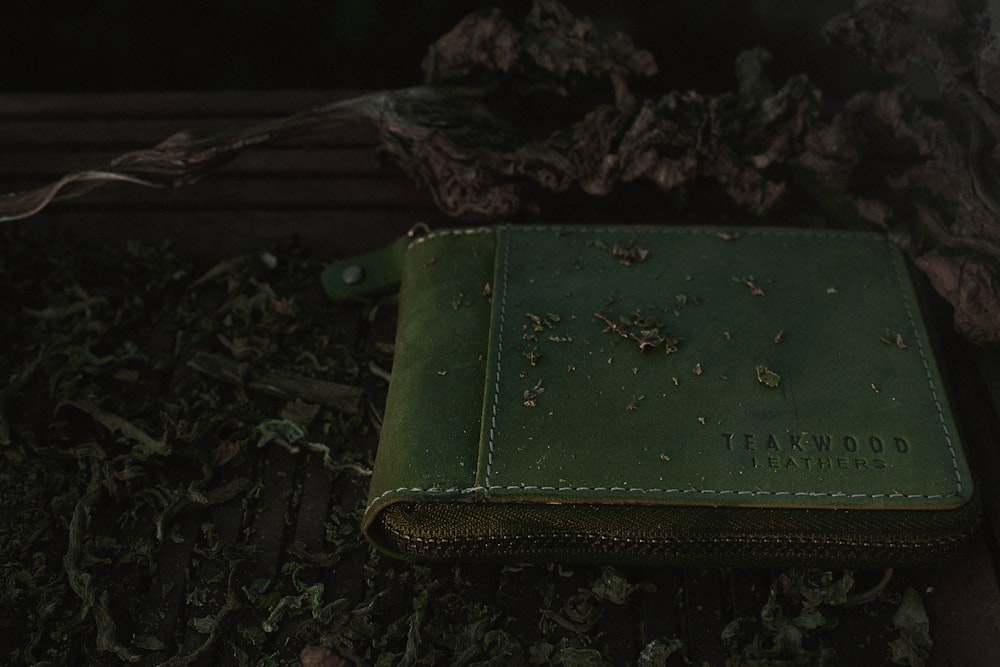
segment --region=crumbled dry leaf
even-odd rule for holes
[[[756,376],[759,383],[769,388],[775,388],[780,385],[781,379],[777,373],[763,365],[757,365],[755,368],[756,372]]]

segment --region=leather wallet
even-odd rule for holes
[[[435,231],[399,246],[401,284],[395,356],[364,526],[370,541],[390,555],[413,560],[553,561],[729,566],[884,566],[933,563],[958,555],[975,531],[979,508],[970,473],[905,260],[885,236],[873,233],[775,228],[531,226],[511,225]]]

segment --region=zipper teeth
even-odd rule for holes
[[[690,540],[663,538],[623,537],[590,533],[581,534],[573,533],[521,536],[500,535],[450,536],[427,536],[406,534],[382,522],[382,527],[396,545],[406,552],[424,558],[453,558],[465,556],[513,554],[566,552],[609,553],[621,548],[633,548],[640,554],[657,555],[738,554],[742,556],[848,556],[854,554],[867,558],[895,554],[928,557],[949,552],[968,540],[975,532],[974,528],[946,538],[929,540],[855,540],[832,537],[805,538],[791,535],[750,534],[701,540]],[[745,547],[748,551],[736,552],[733,547]]]

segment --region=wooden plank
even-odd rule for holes
[[[301,498],[298,506],[293,537],[293,542],[312,553],[318,553],[323,549],[325,536],[325,522],[331,498],[331,473],[312,459],[304,469],[300,483]]]
[[[684,570],[683,607],[684,631],[689,658],[696,664],[706,663],[723,665],[727,657],[727,652],[721,640],[721,629],[725,626],[724,605],[724,585],[721,571],[716,569],[708,570],[689,568]]]
[[[4,119],[0,124],[0,147],[7,149],[15,148],[20,150],[56,146],[93,147],[104,150],[125,150],[150,147],[183,130],[200,131],[216,131],[252,127],[270,119],[254,119],[243,117],[228,117],[212,119],[184,117],[175,119],[107,119],[101,118],[52,122],[46,121]],[[323,138],[309,141],[314,145],[333,145],[366,146],[377,142],[377,134],[372,124],[364,119],[345,117],[324,130]]]
[[[734,568],[723,572],[724,605],[726,606],[726,617],[733,619],[743,617],[757,617],[767,600],[771,581],[770,573],[766,570]]]
[[[141,118],[145,117],[172,118],[188,117],[209,118],[238,115],[245,117],[274,117],[359,96],[371,91],[353,90],[257,91],[243,90],[213,92],[185,91],[122,93],[109,94],[105,93],[0,93],[0,120],[7,118],[49,118],[54,120],[93,117]]]
[[[177,189],[154,188],[125,183],[110,183],[95,189],[83,196],[58,202],[63,209],[102,210],[109,213],[113,211],[135,211],[151,208],[163,210],[257,210],[346,209],[401,209],[424,208],[432,205],[428,194],[420,191],[405,178],[318,178],[310,176],[289,178],[270,177],[220,178],[208,177],[196,183]],[[37,183],[13,183],[14,190],[30,189]]]
[[[638,614],[641,620],[641,642],[643,646],[655,639],[668,639],[681,638],[683,631],[682,607],[678,592],[682,595],[683,581],[683,570],[673,568],[655,567],[644,567],[639,570],[638,579],[651,585],[652,589],[640,593]]]
[[[369,545],[365,542],[359,542],[348,547],[337,562],[330,568],[325,579],[325,599],[329,601],[345,598],[355,604],[362,601],[368,591],[364,574],[364,570],[369,558]],[[368,479],[355,476],[346,476],[340,475],[333,480],[330,490],[330,505],[336,504],[343,512],[350,514],[358,507],[364,505],[367,494]],[[373,460],[378,437],[374,433],[361,440],[351,443],[351,447],[362,452],[370,452]],[[356,333],[362,328],[359,323]],[[334,545],[327,544],[328,549]]]
[[[184,521],[177,525],[178,540],[165,536],[158,553],[156,570],[150,582],[150,587],[144,602],[144,611],[140,613],[136,623],[137,633],[156,638],[163,644],[163,650],[154,652],[154,659],[173,655],[179,647],[175,638],[177,631],[187,622],[190,611],[186,598],[187,589],[185,583],[188,577],[188,567],[198,533],[198,524],[192,521]]]
[[[159,651],[144,656],[142,663],[151,667],[162,664],[175,654],[188,655],[197,650],[206,639],[205,633],[195,631],[195,619],[219,615],[224,608],[227,579],[232,574],[226,566],[230,564],[225,557],[207,558],[201,555],[191,560],[197,565],[189,569],[185,578],[176,580],[173,584],[197,603],[187,602],[186,624],[181,630],[182,638],[174,651]],[[201,523],[202,516],[190,517],[184,524],[200,529],[194,540],[201,550],[212,550],[208,538],[209,531],[218,545],[230,545],[239,543],[245,520],[241,497],[212,507],[208,514],[208,523]],[[150,612],[156,609],[155,605],[150,604]],[[172,636],[171,641],[167,646],[173,646]]]
[[[417,222],[425,222],[434,227],[457,224],[429,206],[402,209],[330,210],[314,209],[270,211],[192,210],[187,211],[143,210],[116,213],[111,209],[69,210],[57,204],[36,217],[9,223],[40,234],[69,233],[80,243],[90,247],[119,245],[130,239],[161,244],[168,241],[193,259],[212,259],[216,261],[248,252],[258,252],[294,237],[307,246],[314,257],[338,258],[362,253],[387,244],[398,238]]]
[[[300,458],[272,443],[259,459],[260,492],[248,510],[249,524],[249,541],[252,546],[252,557],[238,572],[237,590],[250,590],[273,597],[295,594],[294,587],[289,579],[280,575],[280,568],[285,559],[285,551],[295,510],[289,502]],[[249,604],[242,606],[239,615],[241,625],[261,630],[268,617],[270,609],[256,606],[255,600],[251,599]],[[243,642],[247,651],[258,653],[250,655],[251,663],[258,663],[265,653],[265,647],[256,642]],[[270,642],[275,637],[266,635],[262,637]],[[262,590],[262,584],[268,587]]]
[[[357,147],[351,146],[306,145],[299,147],[277,147],[261,146],[246,150],[214,172],[209,178],[217,174],[230,176],[279,174],[285,177],[301,175],[306,176],[370,177],[399,176],[399,171],[379,161],[374,145]],[[55,179],[69,172],[103,167],[121,155],[121,151],[107,150],[103,147],[82,147],[72,148],[57,146],[49,148],[30,147],[18,149],[5,149],[0,152],[0,189],[11,187],[13,182],[36,181],[40,183]]]

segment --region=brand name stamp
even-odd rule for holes
[[[883,471],[888,468],[890,457],[907,456],[911,450],[909,439],[900,435],[872,434],[845,434],[841,435],[810,433],[759,433],[753,432],[725,433],[721,434],[721,443],[726,451],[747,454],[751,465],[756,468],[795,470],[830,470]]]

